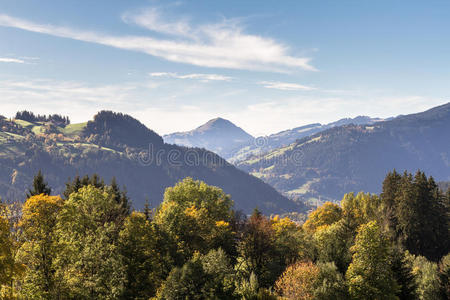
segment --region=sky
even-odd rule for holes
[[[59,1],[37,0],[0,0],[0,114],[10,117],[20,110],[29,110],[42,114],[57,113],[70,116],[72,123],[89,121],[99,110],[111,110],[129,114],[160,134],[190,130],[215,117],[228,119],[255,136],[264,135],[311,123],[327,123],[341,118],[362,115],[385,117],[418,112],[450,101],[450,1],[341,0],[249,1],[155,1],[71,0]]]

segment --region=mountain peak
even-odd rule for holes
[[[230,121],[219,117],[217,117],[190,131],[186,132],[178,132],[164,136],[164,142],[186,146],[202,147],[217,153],[225,158],[229,158],[232,154],[232,152],[239,148],[252,142],[253,141],[253,137],[242,129]]]
[[[243,130],[230,121],[219,117],[212,119],[195,129],[194,131],[204,131],[214,129],[224,130],[231,129],[239,129],[243,131]]]

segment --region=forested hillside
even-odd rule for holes
[[[348,125],[333,128],[299,140],[286,147],[279,148],[262,155],[255,155],[237,164],[240,168],[262,179],[273,186],[278,190],[287,194],[299,196],[305,199],[322,200],[336,200],[341,198],[343,194],[349,191],[357,191],[379,192],[380,188],[377,183],[381,181],[385,173],[394,168],[400,171],[407,170],[411,172],[418,169],[422,169],[433,174],[438,181],[450,179],[450,104],[446,104],[421,113],[398,117],[394,119],[369,125]]]
[[[232,194],[237,208],[249,213],[256,207],[267,213],[288,211],[305,210],[301,203],[297,204],[290,201],[264,182],[237,169],[215,154],[203,149],[197,149],[165,144],[160,136],[132,117],[118,113],[105,111],[98,113],[89,123],[69,124],[68,120],[64,122],[54,122],[55,117],[37,117],[22,113],[17,116],[22,116],[28,120],[17,119],[9,120],[3,117],[0,121],[0,195],[4,200],[22,200],[29,183],[38,170],[42,170],[56,193],[61,193],[69,178],[97,173],[108,182],[114,177],[122,184],[127,186],[129,195],[133,200],[133,205],[137,208],[142,208],[147,197],[154,207],[160,202],[165,188],[188,176],[203,180],[209,184],[221,187],[227,193]]]
[[[345,195],[339,205],[328,202],[311,212],[304,224],[298,224],[288,218],[268,217],[256,209],[249,218],[235,211],[231,198],[219,188],[188,178],[166,189],[162,203],[154,210],[147,206],[141,211],[132,211],[129,206],[129,199],[116,182],[105,184],[100,178],[93,176],[75,180],[68,184],[62,196],[54,195],[43,174],[38,174],[30,185],[25,203],[0,203],[0,298],[5,299],[227,299],[283,300],[287,299],[352,300],[362,299],[437,300],[450,298],[449,210],[450,192],[443,194],[433,179],[422,172],[400,174],[394,171],[389,173],[383,182],[381,194],[351,193]]]
[[[307,137],[334,127],[352,124],[357,125],[367,125],[383,121],[383,119],[364,116],[360,116],[353,118],[346,118],[326,124],[315,123],[306,125],[283,131],[263,137],[259,137],[233,153],[232,157],[227,159],[234,164],[238,164],[242,161],[253,155],[260,155],[278,148],[288,146],[298,140]]]

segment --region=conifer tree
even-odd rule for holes
[[[46,195],[50,195],[51,193],[51,189],[45,181],[43,176],[41,170],[39,170],[37,175],[35,176],[33,180],[33,184],[32,188],[28,190],[27,194],[26,195],[28,199],[32,196],[43,194]]]

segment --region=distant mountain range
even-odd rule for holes
[[[0,196],[5,200],[23,200],[35,174],[41,169],[55,193],[61,193],[68,179],[75,176],[96,173],[108,181],[114,176],[119,184],[125,185],[136,209],[142,208],[147,197],[154,206],[162,200],[165,188],[188,176],[222,188],[226,193],[231,194],[237,208],[249,213],[256,207],[268,214],[293,211],[304,211],[305,207],[300,203],[292,202],[263,181],[238,169],[216,154],[204,149],[183,147],[165,143],[159,135],[128,115],[106,111],[101,111],[88,123],[72,124],[57,123],[50,120],[31,119],[25,120],[0,118]],[[210,131],[228,122],[224,120],[216,120],[198,131]],[[242,140],[250,137],[242,134]]]
[[[259,155],[277,148],[289,145],[297,140],[334,127],[351,124],[359,125],[364,124],[372,124],[377,122],[384,121],[384,119],[377,118],[373,118],[366,116],[358,116],[354,118],[346,118],[338,120],[338,121],[326,124],[314,123],[279,132],[268,136],[258,138],[249,143],[237,151],[235,151],[231,157],[225,157],[232,163],[238,163],[243,160],[252,155]]]
[[[354,124],[333,127],[298,140],[292,144],[274,149],[265,153],[251,156],[237,163],[238,167],[262,179],[287,195],[295,196],[308,200],[338,200],[346,193],[352,191],[380,192],[381,183],[386,173],[395,168],[401,172],[405,170],[412,172],[420,169],[433,176],[439,181],[450,181],[450,103],[420,113],[401,116],[386,121],[360,125]]]
[[[354,118],[346,118],[327,124],[314,123],[276,133],[268,136],[264,136],[255,138],[236,125],[229,121],[221,118],[213,119],[193,130],[186,132],[179,132],[166,135],[163,138],[166,143],[190,147],[200,147],[215,152],[232,163],[236,163],[243,160],[251,155],[260,154],[282,146],[286,146],[304,137],[309,136],[333,127],[351,124],[371,124],[385,120],[378,118],[373,118],[365,116],[359,116]]]
[[[187,132],[181,132],[169,134],[164,136],[164,141],[167,143],[190,147],[195,147],[204,148],[214,152],[227,159],[244,146],[253,143],[254,138],[249,134],[229,121],[221,118],[215,118],[195,129]]]

